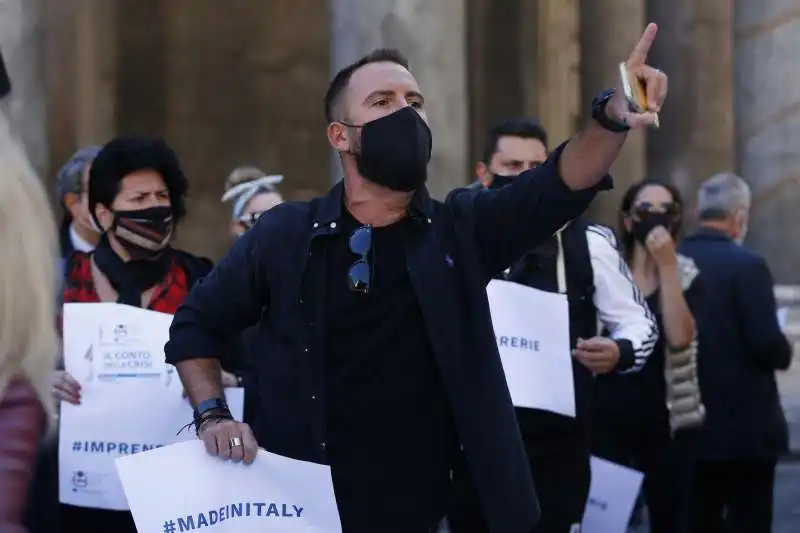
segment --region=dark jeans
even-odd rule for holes
[[[526,445],[532,475],[539,500],[542,516],[531,533],[570,533],[574,524],[579,524],[582,520],[589,491],[590,481],[590,454],[587,446],[579,442],[568,442],[561,445],[542,447]],[[476,493],[465,464],[462,459],[454,468],[454,499],[449,516],[450,533],[489,533],[489,529],[479,505]]]
[[[697,436],[694,430],[680,431],[671,439],[667,427],[620,424],[607,419],[593,427],[593,451],[595,455],[612,462],[638,470],[644,474],[643,490],[648,512],[651,533],[687,533],[689,525],[690,508],[694,459]]]
[[[29,533],[60,533],[61,529],[59,517],[58,457],[58,440],[56,432],[52,432],[45,437],[40,444],[37,455],[36,466],[31,480],[25,517],[25,527]]]
[[[773,507],[773,494],[776,464],[775,460],[754,460],[702,461],[696,465],[694,476],[695,488],[692,500],[692,533],[770,533],[772,529]]]

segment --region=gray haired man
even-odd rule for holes
[[[682,254],[693,259],[700,271],[704,284],[703,316],[695,317],[698,325],[698,374],[701,393],[707,414],[698,444],[692,494],[694,514],[690,533],[725,531],[756,533],[771,531],[775,471],[777,458],[788,450],[788,428],[777,390],[775,372],[789,368],[792,358],[792,346],[781,330],[777,317],[772,275],[763,257],[741,245],[746,234],[751,200],[750,188],[743,179],[731,173],[722,173],[711,177],[701,185],[698,195],[699,230],[684,241],[679,249]]]
[[[100,238],[100,234],[96,228],[89,214],[87,188],[89,169],[101,146],[90,146],[78,150],[59,171],[57,175],[56,194],[64,210],[63,217],[59,234],[62,257],[66,257],[75,250],[85,252],[93,250]]]
[[[713,228],[726,234],[738,244],[742,244],[747,233],[751,198],[750,188],[744,179],[732,173],[717,173],[702,184],[698,192],[697,203],[697,212],[703,227]]]

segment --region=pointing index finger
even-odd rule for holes
[[[649,23],[640,39],[634,48],[628,59],[627,64],[630,67],[635,67],[645,65],[647,56],[656,36],[658,28],[655,23]]]

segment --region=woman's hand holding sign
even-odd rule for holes
[[[54,396],[59,400],[67,402],[76,405],[80,405],[81,391],[81,386],[75,378],[67,372],[59,370],[54,373],[52,383]]]

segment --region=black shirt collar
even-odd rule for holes
[[[313,230],[325,230],[336,232],[338,224],[342,217],[342,213],[344,197],[344,183],[341,179],[322,199],[315,216]],[[415,192],[411,200],[409,208],[409,214],[419,228],[431,223],[433,212],[433,202],[426,187],[423,187]]]

